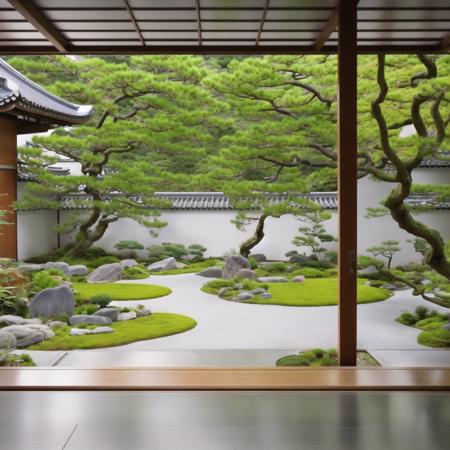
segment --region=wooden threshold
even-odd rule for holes
[[[356,368],[350,367],[328,368],[233,368],[116,368],[94,369],[60,368],[0,368],[0,390],[17,391],[68,391],[72,390],[113,391],[171,391],[262,390],[318,390],[335,391],[348,390],[352,391],[363,390],[450,390],[450,368]]]

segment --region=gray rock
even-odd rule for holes
[[[43,290],[34,296],[30,303],[29,307],[30,315],[33,317],[41,316],[50,317],[60,314],[65,314],[70,316],[73,312],[75,302],[73,293],[71,288],[65,285],[63,285],[53,288],[48,288]]]
[[[83,276],[88,274],[89,270],[87,267],[87,266],[79,264],[80,265],[73,265],[69,266],[68,273],[69,276]]]
[[[236,302],[239,302],[251,299],[255,296],[250,292],[246,291],[242,291],[244,292],[240,292],[236,297],[235,296],[232,300]]]
[[[250,269],[250,264],[247,258],[240,255],[229,256],[225,261],[225,265],[223,271],[223,278],[230,279],[234,278],[240,269],[245,268]]]
[[[100,266],[88,275],[87,280],[90,283],[112,282],[122,279],[122,274],[123,268],[120,263],[111,263]]]
[[[305,281],[305,277],[303,275],[299,275],[294,277],[290,280],[293,282],[303,282]]]
[[[359,276],[369,275],[373,275],[378,273],[379,271],[374,265],[370,265],[366,267],[357,271]]]
[[[51,329],[49,326],[41,324],[29,324],[27,325],[22,325],[24,326],[31,330],[41,332],[45,335],[45,339],[49,339],[54,338],[55,334]]]
[[[257,278],[257,274],[251,269],[243,268],[241,270],[240,268],[236,274],[236,277],[240,279],[247,279],[254,280]]]
[[[263,293],[259,296],[264,299],[268,299],[272,298],[272,294],[268,292],[264,292],[266,293]]]
[[[229,288],[227,287],[223,287],[219,289],[218,294],[219,297],[224,298],[228,292],[229,290]]]
[[[223,276],[223,272],[222,268],[218,267],[211,267],[204,269],[200,272],[196,274],[203,277],[212,278],[222,278]]]
[[[32,318],[30,319],[23,319],[22,325],[30,324],[42,324],[42,320],[39,318]]]
[[[114,332],[114,329],[112,327],[104,326],[100,326],[102,327],[97,327],[93,330],[91,330],[92,333],[90,334],[103,334],[110,333]]]
[[[250,292],[255,295],[259,295],[262,294],[266,292],[266,289],[262,288],[256,288],[250,291]]]
[[[100,309],[92,314],[94,316],[100,316],[109,318],[112,322],[117,321],[117,319],[119,314],[119,310],[117,308],[108,307]]]
[[[32,272],[41,270],[45,267],[44,266],[43,264],[30,264],[24,263],[26,264],[21,264],[18,266],[18,270],[22,272]]]
[[[133,267],[139,264],[135,259],[125,259],[120,262],[120,263],[123,269],[124,268]]]
[[[132,320],[137,318],[137,313],[133,311],[128,311],[130,312],[125,312],[119,313],[117,321],[123,321]]]
[[[17,344],[17,340],[14,334],[1,330],[0,331],[0,351],[6,351],[11,350],[15,348]]]
[[[64,262],[47,262],[44,266],[45,269],[57,269],[64,273],[64,274],[69,275],[69,264],[68,264]]]
[[[50,328],[62,327],[67,326],[67,323],[62,321],[51,321],[47,323]]]
[[[239,283],[238,283],[234,285],[234,289],[237,290],[243,290],[244,288],[243,284]]]
[[[87,335],[92,334],[92,330],[88,329],[72,328],[69,333],[69,335],[74,336],[83,335]]]
[[[267,257],[263,254],[262,254],[258,253],[260,254],[251,254],[250,257],[251,257],[259,263],[262,262],[267,261]]]
[[[23,323],[24,323],[25,318],[24,320],[22,317],[13,315],[4,315],[0,316],[0,324],[15,325],[19,325]]]
[[[169,270],[176,269],[177,267],[177,262],[175,258],[174,257],[170,257],[162,260],[149,265],[147,267],[148,270],[155,272],[163,270]]]
[[[188,265],[183,263],[177,262],[176,264],[176,268],[178,269],[182,269],[188,267]]]
[[[70,317],[69,322],[72,325],[84,324],[93,325],[110,325],[112,321],[110,318],[101,316],[87,315],[74,315]]]
[[[152,311],[150,309],[144,308],[142,309],[137,309],[136,312],[138,318],[145,317],[146,317],[152,314]]]
[[[448,331],[450,331],[450,323],[445,324],[442,328],[443,328]]]
[[[385,284],[381,286],[381,288],[391,290],[396,290],[397,288],[398,287],[393,284]]]
[[[262,282],[288,282],[288,280],[286,277],[276,276],[269,276],[267,277],[261,277],[257,280],[259,281]]]
[[[11,325],[2,329],[3,332],[7,332],[13,334],[17,341],[17,347],[24,347],[38,343],[42,341],[46,338],[44,333],[40,331],[36,331],[31,329],[26,326],[16,325]]]

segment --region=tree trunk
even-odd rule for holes
[[[245,257],[249,256],[251,251],[255,246],[261,242],[265,235],[264,232],[264,227],[265,221],[268,216],[263,214],[258,220],[256,228],[254,235],[240,245],[240,254]]]

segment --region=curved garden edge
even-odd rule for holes
[[[77,336],[70,336],[69,333],[71,326],[62,327],[55,329],[56,334],[55,337],[49,340],[43,341],[38,344],[28,347],[27,350],[63,350],[94,349],[121,346],[138,341],[154,339],[181,333],[188,331],[196,327],[197,323],[193,318],[183,315],[171,313],[155,313],[149,316],[132,320],[112,323],[113,333],[95,335]]]

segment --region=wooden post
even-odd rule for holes
[[[15,121],[0,116],[0,210],[5,210],[10,212],[2,219],[9,223],[6,225],[0,225],[0,257],[6,258],[17,259],[17,227],[16,214],[11,205],[17,200],[17,133]]]
[[[356,366],[357,329],[356,264],[357,240],[357,0],[341,0],[339,9],[338,30],[338,94],[339,98],[338,109],[338,169],[339,223],[339,261],[338,265],[339,277],[339,362],[341,366]]]

